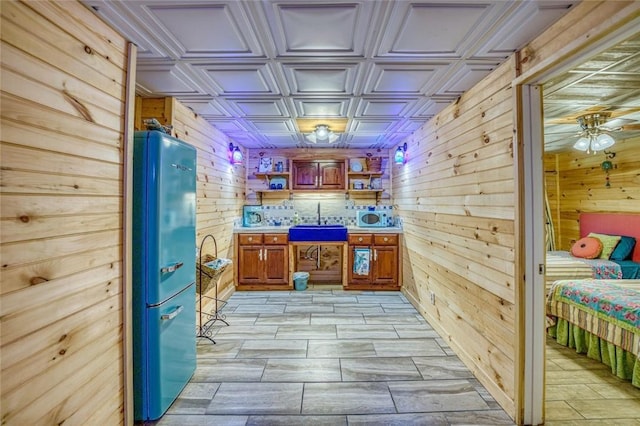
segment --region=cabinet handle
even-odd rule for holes
[[[321,188],[322,184],[322,176],[320,176],[319,179],[319,185]]]
[[[362,242],[363,240],[362,236],[361,238],[360,236],[358,239],[359,242]]]
[[[387,242],[388,241],[388,237],[384,237],[384,242]]]
[[[248,241],[250,242],[253,241],[253,237],[248,237]]]
[[[267,259],[267,255],[268,251],[265,247],[264,252],[264,260],[266,263]]]
[[[259,261],[262,261],[262,249],[260,249],[259,252]]]
[[[318,179],[318,176],[316,176],[315,179],[315,186],[319,186],[318,181],[319,183]]]
[[[273,237],[273,241],[276,242],[277,242],[278,237]]]
[[[374,252],[374,261],[377,261],[377,249],[374,249],[373,254]]]

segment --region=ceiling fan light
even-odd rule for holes
[[[315,134],[317,139],[319,140],[323,140],[327,139],[330,133],[328,127],[324,125],[319,125],[316,127]]]
[[[601,133],[594,141],[592,144],[592,149],[595,151],[603,150],[610,147],[615,144],[615,141],[609,134],[605,133]]]
[[[577,140],[577,141],[573,146],[573,148],[578,149],[576,150],[586,151],[589,149],[590,145],[590,141],[587,137],[582,137]]]

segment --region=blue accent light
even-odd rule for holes
[[[394,162],[397,164],[405,164],[407,159],[406,157],[407,145],[405,142],[402,146],[398,146],[394,156]]]

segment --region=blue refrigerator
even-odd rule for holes
[[[196,149],[184,142],[158,131],[135,132],[133,164],[133,282],[132,303],[133,319],[134,415],[136,420],[155,420],[162,416],[191,378],[196,366],[195,280],[196,166]]]

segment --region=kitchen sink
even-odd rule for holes
[[[302,225],[297,225],[289,228],[289,241],[298,242],[342,242],[347,241],[347,226],[336,224],[319,225],[315,224],[304,224]]]

